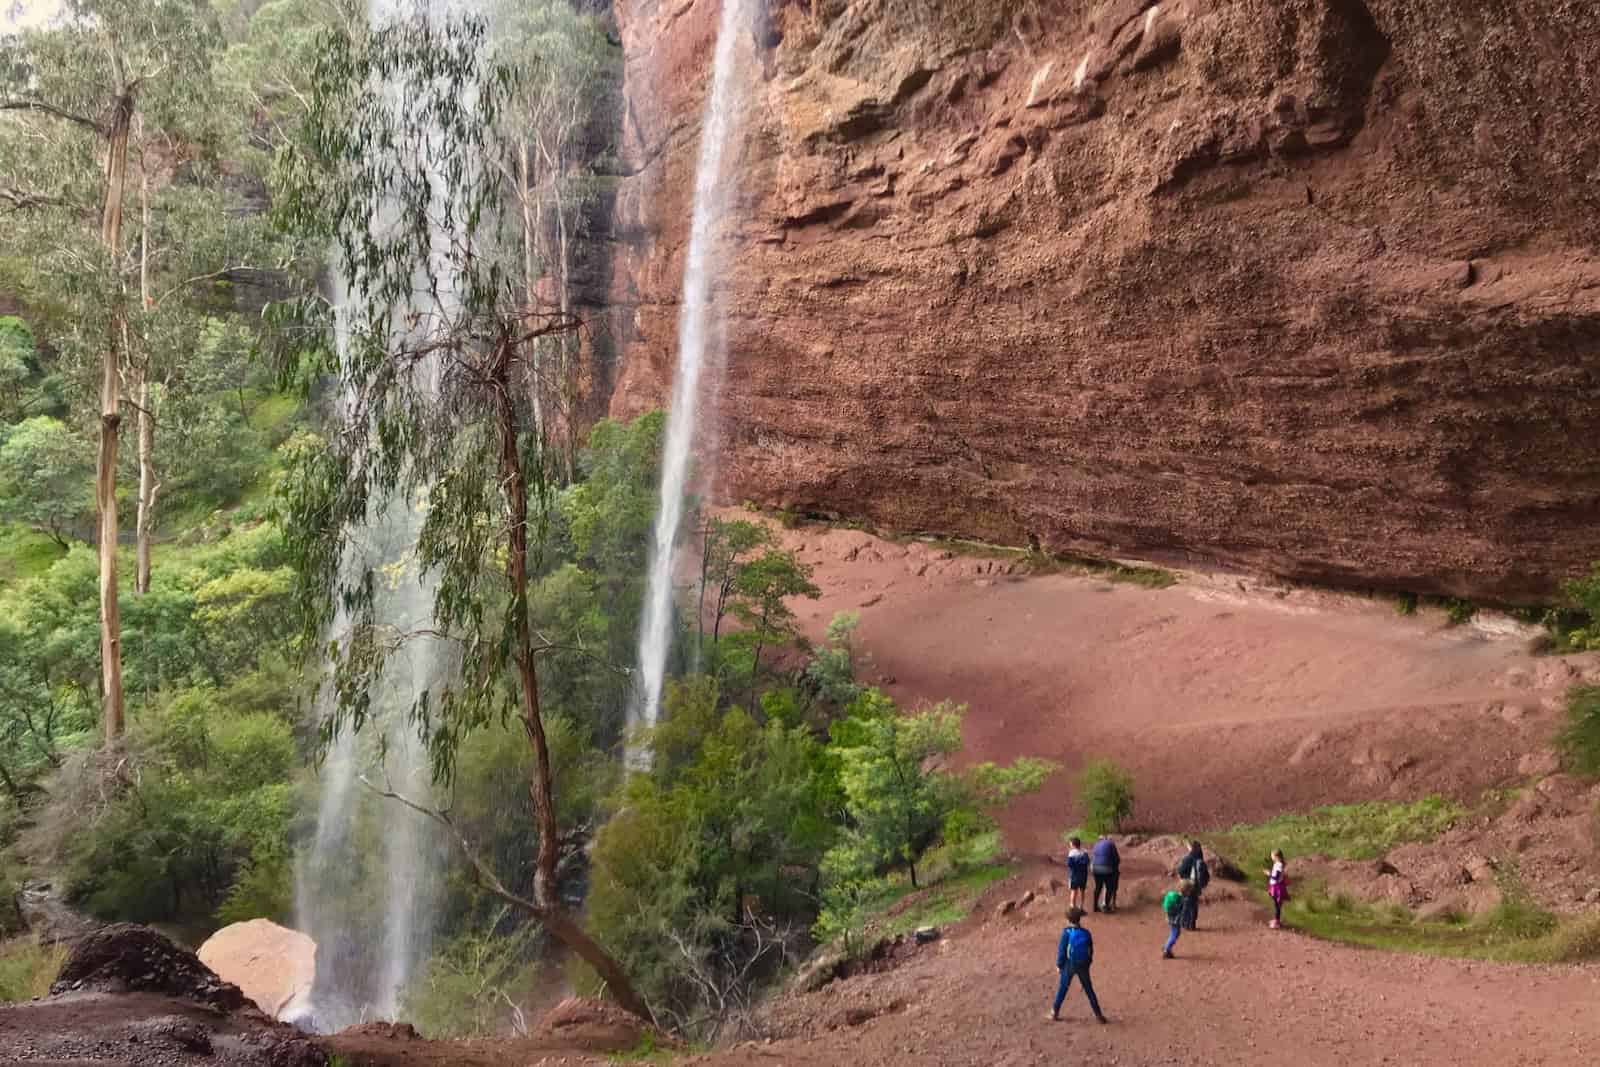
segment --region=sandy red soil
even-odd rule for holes
[[[1579,678],[1600,676],[1596,657],[1538,657],[1527,652],[1531,630],[1492,615],[1452,628],[1438,608],[1402,618],[1391,600],[1292,588],[1227,576],[1186,575],[1175,587],[1154,590],[1089,575],[1022,576],[1005,572],[1015,561],[953,556],[933,545],[887,543],[860,532],[813,527],[778,532],[813,568],[822,597],[795,605],[808,636],[816,641],[837,611],[859,612],[858,645],[872,660],[863,674],[909,706],[949,698],[969,705],[965,733],[969,760],[1003,760],[1031,754],[1059,762],[1065,771],[1001,818],[1010,845],[1026,853],[1053,852],[1073,819],[1069,773],[1094,756],[1108,756],[1133,772],[1139,793],[1135,824],[1167,830],[1211,829],[1322,804],[1442,793],[1474,801],[1484,788],[1514,780],[1525,756],[1549,745],[1566,687]]]

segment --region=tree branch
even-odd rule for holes
[[[0,187],[0,200],[10,204],[12,210],[21,210],[38,207],[51,206],[65,206],[67,202],[61,198],[44,195],[8,187]]]
[[[108,132],[100,123],[87,117],[72,113],[43,101],[30,99],[0,99],[0,111],[15,110],[31,111],[47,115],[85,127],[103,136]]]

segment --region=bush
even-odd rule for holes
[[[1415,615],[1418,605],[1418,597],[1416,593],[1410,592],[1405,592],[1398,595],[1395,606],[1398,614],[1402,616],[1410,616]]]
[[[1097,759],[1086,765],[1076,778],[1076,792],[1078,808],[1083,815],[1083,829],[1091,837],[1119,831],[1133,812],[1135,803],[1134,784],[1130,774],[1109,760]]]
[[[1469,600],[1457,598],[1451,598],[1445,603],[1447,619],[1451,626],[1463,625],[1471,620],[1477,612],[1477,606]]]
[[[36,939],[24,939],[0,949],[0,1004],[20,1002],[46,995],[64,963],[67,952],[64,946],[48,946]]]
[[[1577,686],[1570,690],[1567,699],[1567,722],[1558,737],[1558,745],[1567,771],[1587,777],[1600,777],[1600,686]]]

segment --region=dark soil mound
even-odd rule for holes
[[[223,1011],[238,1011],[248,1003],[238,987],[224,982],[192,953],[182,948],[155,930],[134,924],[116,924],[97,931],[84,938],[71,952],[51,990],[52,994],[83,991],[116,993],[151,992],[198,1002]]]

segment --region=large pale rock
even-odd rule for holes
[[[237,986],[266,1013],[276,1018],[287,1017],[297,1002],[309,996],[315,976],[316,943],[308,936],[262,918],[227,926],[218,931],[199,948],[199,959],[224,980]]]

